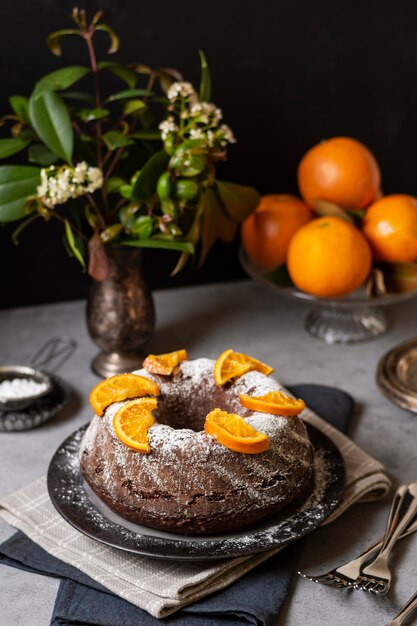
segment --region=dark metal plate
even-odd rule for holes
[[[47,480],[49,495],[55,507],[68,523],[86,535],[109,546],[131,552],[156,558],[182,560],[206,560],[246,556],[278,548],[302,537],[317,528],[334,510],[341,500],[344,492],[345,472],[344,460],[338,449],[329,438],[315,428],[307,424],[309,435],[315,449],[315,468],[313,482],[300,499],[260,526],[227,535],[195,536],[185,536],[156,530],[130,523],[110,510],[86,487],[80,470],[78,458],[80,443],[87,426],[83,426],[64,441],[58,449],[50,463]]]

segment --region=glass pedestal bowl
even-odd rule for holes
[[[300,291],[294,286],[279,286],[267,277],[270,272],[261,269],[249,260],[244,251],[240,249],[240,261],[244,269],[253,280],[273,290],[278,294],[310,305],[305,317],[304,325],[306,330],[312,335],[329,344],[342,343],[351,343],[363,341],[376,337],[386,332],[387,328],[387,319],[382,307],[404,302],[413,298],[417,295],[417,291],[369,297],[364,287],[342,298],[319,298]]]

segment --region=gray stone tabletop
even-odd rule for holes
[[[156,293],[157,331],[148,348],[155,353],[187,347],[191,358],[203,356],[216,358],[227,347],[252,355],[276,367],[276,377],[285,384],[308,382],[338,386],[355,396],[357,409],[350,433],[355,441],[383,463],[395,482],[417,481],[417,417],[390,404],[380,393],[374,381],[376,364],[381,355],[396,344],[417,335],[417,299],[388,309],[390,328],[385,335],[365,343],[349,345],[326,345],[308,335],[303,328],[305,305],[287,300],[250,282],[244,282],[168,290]],[[0,363],[5,364],[27,364],[38,348],[52,336],[66,335],[77,340],[78,348],[59,373],[76,391],[72,401],[57,418],[37,429],[19,433],[0,433],[0,495],[4,495],[45,474],[52,455],[60,443],[79,426],[91,419],[87,393],[98,380],[90,369],[90,362],[96,351],[86,332],[84,302],[76,302],[0,311]],[[332,590],[295,577],[289,598],[277,626],[319,626],[350,625],[384,626],[417,587],[417,537],[412,537],[399,546],[392,560],[396,575],[394,587],[387,598],[380,598],[363,593]],[[332,524],[315,532],[306,542],[300,568],[309,571],[323,571],[353,556],[382,533],[389,505],[388,501],[357,505]],[[5,567],[0,567],[0,624],[6,626],[41,626],[49,624],[58,585],[57,580]],[[0,543],[15,531],[0,521]]]

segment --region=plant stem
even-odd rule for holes
[[[95,102],[96,108],[101,108],[101,104],[98,71],[94,47],[92,40],[92,33],[89,29],[83,33],[86,42],[89,54],[91,67],[94,78],[95,88]],[[97,166],[101,169],[102,164],[101,141],[101,121],[97,120],[95,124],[97,148]]]
[[[126,202],[126,200],[125,198],[121,198],[116,204],[114,208],[111,212],[110,215],[110,217],[114,217]]]
[[[95,104],[96,108],[101,109],[101,104],[99,74],[95,52],[92,38],[95,31],[94,24],[87,29],[83,30],[83,35],[86,42],[89,54],[91,67],[94,78],[95,88]],[[102,125],[100,120],[97,120],[95,124],[96,143],[97,151],[97,165],[101,171],[103,167],[102,148]],[[108,199],[103,185],[101,192],[104,206],[108,211]],[[105,221],[97,205],[95,205],[95,209],[99,217],[101,222],[105,224]]]
[[[90,204],[96,213],[98,217],[100,224],[101,228],[105,228],[107,224],[98,206],[93,197],[90,193],[87,193],[86,196]]]
[[[112,161],[106,174],[104,179],[106,180],[110,177],[120,158],[123,152],[124,147],[120,147],[117,151]],[[156,75],[153,71],[149,77],[146,87],[146,90],[151,90],[156,79]],[[103,160],[103,165],[105,164],[111,155],[111,151],[108,151]],[[133,121],[132,130],[134,130],[138,122],[138,117]],[[118,124],[122,122],[125,115],[122,115],[114,127],[118,127]],[[143,101],[147,102],[148,97],[146,95]]]
[[[124,149],[124,147],[119,147],[121,148],[118,148],[111,163],[110,164],[108,169],[104,177],[104,181],[107,181],[108,179],[111,175],[114,169],[117,164]]]
[[[74,129],[78,134],[79,135],[81,135],[82,131],[78,123],[74,120],[72,121],[72,125]]]

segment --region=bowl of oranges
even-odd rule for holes
[[[329,343],[347,343],[369,339],[387,331],[387,321],[381,306],[402,302],[417,295],[417,197],[405,194],[384,195],[381,190],[381,175],[379,166],[372,152],[357,140],[346,137],[337,137],[322,142],[307,151],[298,165],[298,184],[300,197],[288,194],[273,194],[262,196],[258,206],[242,225],[242,239],[241,262],[247,272],[253,279],[274,289],[281,294],[312,304],[306,316],[305,326],[311,334]]]

